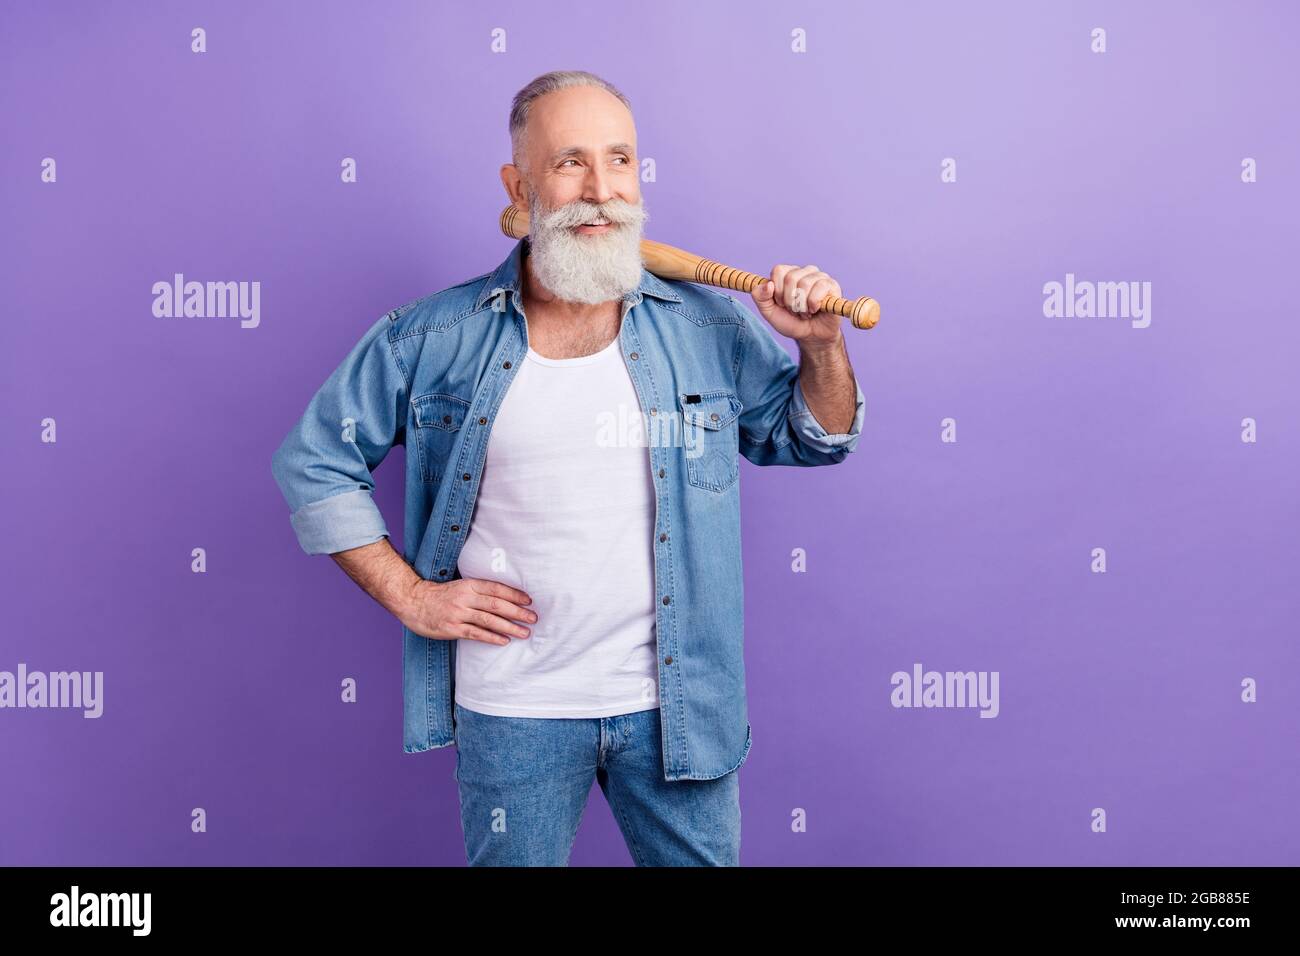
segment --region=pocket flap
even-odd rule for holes
[[[470,405],[468,401],[453,395],[437,393],[420,396],[412,400],[417,425],[421,427],[434,427],[449,431],[457,430],[461,425]]]
[[[724,428],[734,421],[744,406],[732,390],[714,390],[702,393],[679,393],[678,399],[683,418],[687,424],[714,430]]]

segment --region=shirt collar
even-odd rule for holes
[[[476,310],[481,309],[501,291],[513,293],[521,290],[521,279],[522,261],[529,238],[525,236],[519,239],[507,257],[488,278],[476,303]],[[667,301],[679,303],[683,300],[669,285],[643,267],[638,288],[622,296],[624,301],[631,300],[638,303],[643,296],[648,295]]]

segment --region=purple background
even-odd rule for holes
[[[0,21],[3,221],[3,622],[0,669],[105,671],[105,716],[91,721],[70,710],[0,710],[0,862],[27,864],[464,864],[452,750],[401,752],[401,627],[332,564],[300,552],[270,468],[271,453],[326,375],[382,312],[495,267],[511,245],[497,230],[509,97],[541,71],[584,67],[609,78],[633,100],[642,156],[656,159],[658,182],[644,184],[649,236],[761,273],[777,262],[814,263],[884,308],[876,330],[847,333],[868,412],[857,454],[833,469],[760,469],[742,461],[749,698],[755,745],[741,773],[745,864],[1294,864],[1300,861],[1297,689],[1297,330],[1292,297],[1300,168],[1295,8],[1287,3],[700,4],[528,4],[5,3]],[[918,662],[938,670],[999,670],[1002,714],[891,708],[889,675]],[[261,281],[262,323],[153,318],[151,284],[178,271],[195,280]],[[1042,284],[1079,279],[1153,282],[1152,321],[1044,318]],[[605,802],[594,788],[572,863],[631,863]],[[402,449],[378,469],[378,500],[395,534],[401,529]],[[339,681],[357,678],[360,703],[340,704]],[[791,28],[808,30],[808,54],[789,53]],[[339,182],[342,157],[358,159],[359,183]],[[1090,574],[1090,550],[1107,548],[1109,573]],[[207,28],[208,53],[190,53],[191,27]],[[941,418],[958,420],[958,443],[939,442]],[[942,158],[958,159],[958,183],[939,182]],[[58,420],[58,444],[39,442],[43,417]],[[1257,445],[1239,440],[1244,416],[1260,422]],[[1108,810],[1108,833],[1090,833],[1091,808]],[[1239,701],[1245,676],[1259,680],[1259,703]],[[208,833],[190,833],[191,808],[207,809]],[[508,53],[489,52],[492,28],[508,30]],[[58,160],[58,184],[39,181],[44,156]],[[1244,156],[1258,159],[1259,182],[1239,181]],[[1089,51],[1094,26],[1108,29],[1108,53]],[[191,548],[207,549],[207,574],[190,572]],[[808,573],[790,573],[794,547],[808,550]],[[790,832],[795,807],[808,811],[807,833]]]

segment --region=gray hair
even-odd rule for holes
[[[526,128],[533,102],[548,93],[575,87],[590,86],[602,89],[618,98],[631,112],[631,104],[628,98],[611,83],[589,72],[583,71],[553,71],[538,76],[518,92],[513,99],[509,121],[513,163],[522,169],[524,165]]]

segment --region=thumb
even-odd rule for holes
[[[757,306],[765,317],[769,314],[774,301],[775,290],[774,283],[769,279],[765,279],[755,287],[751,294]]]

